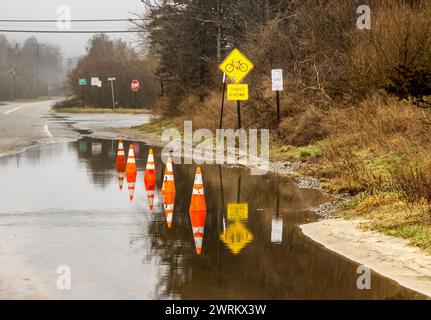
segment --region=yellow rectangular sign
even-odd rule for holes
[[[245,101],[249,99],[249,89],[248,84],[228,84],[227,87],[227,96],[229,101]]]
[[[223,72],[235,83],[240,83],[249,73],[254,67],[254,64],[243,54],[237,49],[234,49],[227,57],[219,66],[219,69]]]
[[[228,220],[232,221],[236,221],[247,220],[248,218],[248,203],[229,203],[228,206],[228,211],[227,216],[228,214]]]

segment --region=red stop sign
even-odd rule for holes
[[[135,92],[138,91],[139,91],[140,88],[140,84],[138,80],[132,80],[131,85],[131,90]]]

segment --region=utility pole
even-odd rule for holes
[[[14,65],[12,72],[12,90],[11,101],[14,101],[15,99],[16,83],[16,68]]]
[[[12,99],[10,100],[14,101],[16,96],[16,59],[18,48],[18,44],[15,45],[14,56],[14,64],[12,72]]]

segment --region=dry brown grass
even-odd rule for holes
[[[172,119],[180,125],[185,121],[189,120],[193,121],[193,125],[194,129],[205,128],[213,130],[219,129],[221,101],[221,93],[216,91],[210,91],[212,92],[207,92],[205,100],[201,101],[199,97],[195,95],[190,95],[178,103],[176,103],[167,98],[164,98],[158,101],[156,108],[157,113],[161,115],[162,118],[168,119]],[[234,102],[226,101],[225,102],[223,121],[223,128],[235,128],[237,124],[236,115],[236,105]]]
[[[308,168],[306,173],[312,174],[324,179],[331,190],[350,193],[367,192],[371,193],[397,190],[413,201],[424,198],[431,200],[431,179],[430,168],[431,140],[429,134],[431,127],[431,113],[427,110],[420,109],[407,102],[402,102],[383,96],[376,96],[354,108],[334,108],[327,111],[314,110],[316,122],[320,127],[315,137],[310,132],[306,135],[318,139],[320,132],[324,132],[329,142],[325,146],[319,158],[315,158]],[[309,116],[304,113],[291,123],[302,124]],[[313,125],[309,124],[302,132],[308,129],[313,130]],[[304,140],[309,143],[309,139]]]

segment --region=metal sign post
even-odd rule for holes
[[[114,85],[114,81],[117,79],[114,77],[109,77],[111,78],[106,79],[111,82],[111,87],[112,97],[112,101],[113,109],[115,109],[115,98]]]
[[[238,129],[242,129],[241,118],[240,101],[247,101],[249,98],[249,91],[248,84],[230,84],[226,87],[228,88],[227,92],[229,102],[230,101],[237,101],[237,125]]]
[[[140,84],[139,80],[132,80],[131,83],[132,98],[133,102],[133,106],[134,108],[138,108],[138,92],[140,89]]]
[[[85,108],[85,101],[84,88],[87,84],[87,79],[83,78],[80,78],[78,82],[79,82],[79,86],[81,86],[82,105],[83,108]]]
[[[99,91],[98,89],[99,93],[99,107],[102,107],[102,82],[103,81],[99,80],[98,85]]]
[[[82,102],[82,107],[85,108],[85,103],[84,90],[84,86],[81,86],[81,90]]]
[[[280,110],[280,97],[279,92],[284,90],[283,85],[283,70],[281,69],[273,69],[272,72],[272,91],[276,91],[276,98],[277,118],[277,124],[280,124],[280,117],[281,119]]]
[[[219,128],[221,131],[223,123],[223,122],[224,104],[226,88],[226,75],[227,74],[223,73],[223,81],[222,98],[221,106],[220,121]]]

